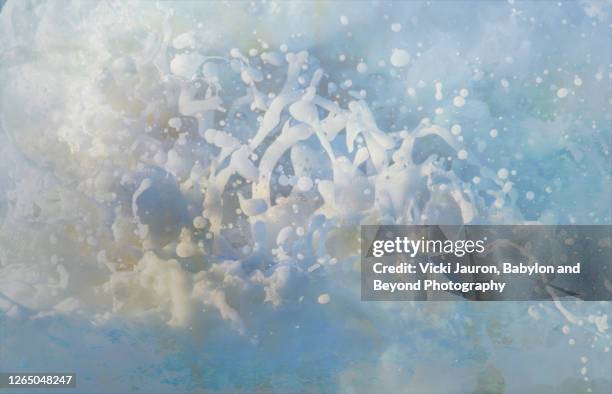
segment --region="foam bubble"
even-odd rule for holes
[[[453,100],[453,105],[457,107],[462,107],[465,105],[465,101],[464,97],[460,96],[455,96]]]
[[[318,303],[324,305],[329,303],[331,299],[330,295],[326,293],[322,293],[324,294],[320,294],[317,299]]]
[[[393,49],[390,57],[390,61],[391,65],[398,68],[407,66],[408,65],[410,61],[410,57],[409,53],[405,50],[404,49],[400,49],[394,48],[396,49]]]
[[[300,190],[305,192],[311,190],[313,186],[313,182],[311,178],[307,177],[300,177],[297,182],[297,186]]]

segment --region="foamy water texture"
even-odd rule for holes
[[[602,2],[274,2],[82,2],[7,1],[0,15],[0,312],[0,371],[77,371],[80,392],[235,392],[554,393],[611,392],[609,302],[463,303],[360,302],[358,224],[529,224],[610,224],[610,2]]]

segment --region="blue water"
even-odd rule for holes
[[[337,100],[344,109],[351,99],[364,98],[383,132],[414,131],[424,121],[446,128],[461,125],[460,144],[470,160],[450,159],[448,165],[460,185],[477,197],[474,223],[610,224],[612,220],[610,142],[610,4],[602,1],[475,1],[189,2],[81,3],[8,1],[0,15],[0,107],[1,123],[0,196],[0,371],[76,371],[79,393],[235,393],[374,393],[609,393],[612,388],[609,328],[594,321],[612,312],[609,302],[562,302],[576,320],[568,319],[553,302],[361,302],[358,259],[353,255],[309,273],[292,268],[286,283],[279,279],[278,262],[268,254],[239,262],[238,274],[228,268],[214,286],[227,289],[229,302],[240,318],[239,324],[208,303],[193,305],[190,325],[169,325],[164,297],[150,299],[146,291],[126,300],[148,306],[117,311],[103,283],[111,277],[98,259],[96,241],[113,243],[110,230],[117,207],[129,210],[130,198],[119,204],[121,196],[103,200],[85,173],[108,166],[121,175],[138,172],[134,163],[148,155],[131,146],[130,134],[145,127],[129,110],[132,99],[112,103],[79,99],[96,95],[116,60],[128,53],[136,60],[136,77],[159,72],[150,89],[127,78],[119,91],[170,112],[177,109],[160,98],[180,84],[145,54],[149,37],[161,37],[168,26],[173,37],[183,32],[197,31],[197,51],[203,55],[228,57],[231,49],[288,51],[309,51],[308,80],[318,66],[325,71],[321,93]],[[246,92],[235,71],[225,66],[220,76],[226,109]],[[43,278],[57,276],[46,260],[66,252],[63,263],[70,275],[68,287],[47,292]],[[263,267],[266,278],[279,281],[280,305],[264,301],[264,285],[248,281],[244,272]],[[231,124],[231,135],[244,140],[255,135],[257,114],[246,113]],[[321,178],[332,175],[321,146],[313,138],[304,143],[318,154]],[[410,53],[407,67],[391,66],[390,55],[398,47]],[[94,139],[120,147],[108,156],[95,156]],[[189,141],[186,147],[199,152],[202,162],[212,162],[212,149]],[[102,214],[81,214],[83,195]],[[65,299],[77,300],[78,306],[61,313],[56,306]],[[336,153],[349,155],[342,137],[331,143]],[[219,263],[233,256],[204,256],[198,261]],[[452,103],[464,88],[468,94],[462,107]],[[260,84],[262,92],[279,91],[275,75],[268,89]],[[94,232],[83,237],[79,231],[93,222]],[[232,288],[230,271],[245,282]],[[435,83],[442,83],[443,99],[436,99]],[[65,250],[46,241],[54,233]],[[323,292],[332,298],[327,305],[316,301]],[[338,85],[338,98],[330,92],[329,82]],[[499,180],[499,169],[508,170],[507,180]],[[299,267],[314,265],[312,254]],[[367,64],[366,73],[356,70],[359,62]],[[415,154],[433,149],[425,143]],[[237,228],[245,222],[230,215]],[[400,220],[400,211],[394,211],[390,220]],[[68,202],[55,209],[55,198]],[[499,192],[510,181],[512,191]],[[184,270],[198,272],[194,263]]]

